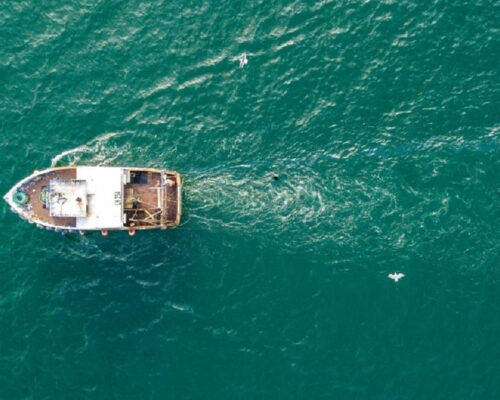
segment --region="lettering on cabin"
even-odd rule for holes
[[[121,205],[121,192],[114,192],[114,197],[115,205]]]

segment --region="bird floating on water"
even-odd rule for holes
[[[247,58],[246,53],[243,53],[239,58],[240,64],[240,68],[242,68],[248,63],[248,59]]]
[[[388,278],[389,278],[397,282],[406,276],[404,275],[406,274],[400,273],[395,272],[393,273],[388,274]]]

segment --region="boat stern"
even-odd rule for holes
[[[177,193],[177,213],[175,225],[179,225],[181,220],[182,214],[182,179],[180,174],[176,173]]]

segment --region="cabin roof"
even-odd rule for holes
[[[49,192],[48,203],[50,216],[55,217],[85,217],[87,214],[87,185],[85,181],[79,180],[68,180],[54,179],[49,182]]]
[[[123,208],[122,204],[123,192],[123,171],[121,168],[109,167],[77,167],[77,180],[85,181],[87,186],[88,204],[86,216],[78,217],[76,223],[77,228],[86,229],[119,228],[123,226]]]

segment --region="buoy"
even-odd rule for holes
[[[12,199],[15,204],[20,206],[25,204],[28,202],[29,198],[27,194],[23,192],[19,191],[17,191],[17,192],[13,194]]]
[[[84,236],[85,235],[85,231],[81,230],[79,230],[79,232],[80,236]]]
[[[101,232],[102,236],[108,236],[108,230],[106,229],[102,229]]]
[[[134,236],[136,232],[135,231],[135,223],[132,222],[130,225],[130,227],[128,231],[129,236]]]

